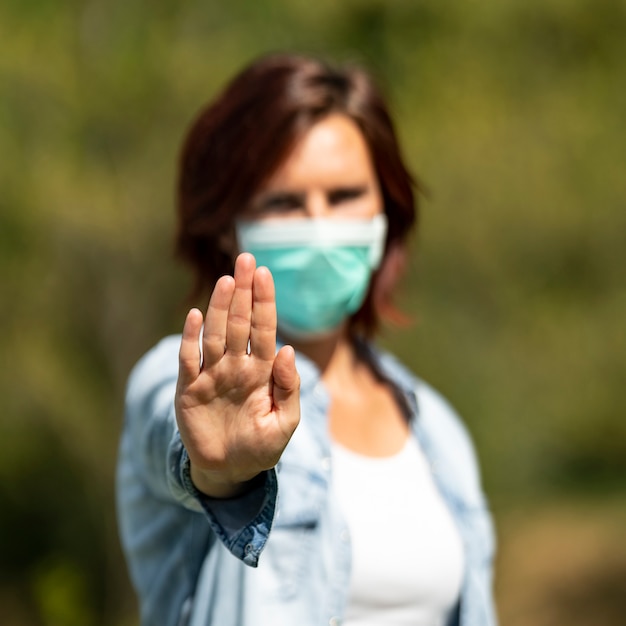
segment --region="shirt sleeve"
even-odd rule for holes
[[[120,463],[127,465],[126,472],[132,471],[153,497],[169,503],[173,502],[192,511],[203,514],[211,528],[232,554],[249,565],[256,566],[261,552],[269,535],[276,507],[277,483],[275,470],[264,472],[254,483],[252,489],[238,497],[223,500],[211,498],[197,490],[191,479],[189,458],[180,436],[175,418],[174,401],[178,369],[178,352],[181,336],[167,337],[142,358],[131,373],[127,389],[122,450],[128,451],[120,457]]]

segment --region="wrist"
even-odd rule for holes
[[[262,472],[248,476],[231,477],[224,472],[208,470],[204,470],[190,462],[190,476],[195,488],[207,496],[218,499],[225,499],[237,497],[247,492],[256,487],[262,475]]]

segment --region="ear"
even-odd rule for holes
[[[396,284],[406,270],[407,262],[407,253],[406,246],[401,242],[397,241],[390,243],[385,253],[379,269],[379,275],[381,276],[382,282],[386,287],[387,292],[384,296],[390,296]]]
[[[403,242],[391,242],[387,249],[377,273],[376,286],[373,296],[375,308],[383,318],[399,326],[406,326],[411,323],[412,319],[395,307],[393,300],[398,282],[407,270],[408,254],[406,246]]]

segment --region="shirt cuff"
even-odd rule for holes
[[[180,479],[182,487],[200,506],[214,532],[232,554],[248,565],[255,567],[269,535],[275,513],[278,487],[277,475],[274,469],[263,472],[253,482],[250,489],[239,496],[227,499],[212,498],[201,492],[195,486],[191,478],[190,460],[183,445],[180,456]]]

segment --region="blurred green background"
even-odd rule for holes
[[[171,259],[175,165],[182,135],[194,114],[242,65],[263,51],[288,49],[361,62],[373,70],[391,99],[408,162],[429,191],[422,205],[421,229],[400,301],[417,321],[407,330],[387,329],[381,340],[423,377],[441,389],[464,416],[475,437],[498,526],[500,547],[496,586],[502,626],[623,624],[626,613],[626,424],[622,410],[626,367],[626,211],[626,72],[626,3],[622,0],[523,0],[452,2],[429,0],[245,0],[226,2],[155,0],[5,0],[0,6],[0,318],[2,370],[0,388],[0,623],[6,626],[129,626],[137,623],[135,603],[118,545],[113,500],[113,475],[126,376],[138,357],[162,336],[181,329],[188,277]]]

